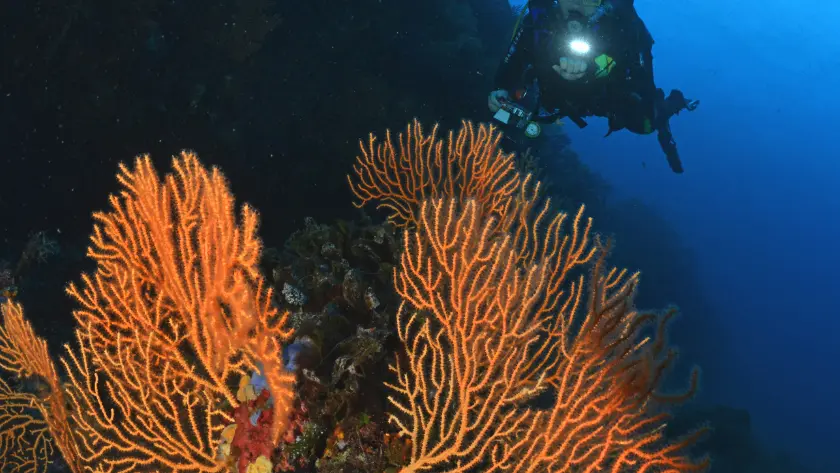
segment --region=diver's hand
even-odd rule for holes
[[[509,99],[509,94],[506,90],[500,89],[499,90],[495,90],[490,93],[488,99],[488,106],[491,112],[492,113],[496,113],[502,106],[500,99]]]
[[[563,79],[572,81],[580,79],[586,72],[588,66],[586,61],[582,59],[576,58],[561,57],[558,65],[552,66],[553,70],[559,74]]]

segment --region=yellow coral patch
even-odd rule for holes
[[[250,376],[244,374],[240,379],[239,383],[239,387],[237,393],[237,399],[241,402],[245,402],[253,400],[257,398],[253,385],[250,384]]]
[[[247,467],[246,473],[271,473],[272,467],[273,466],[270,460],[263,455],[260,455],[254,462],[250,463]]]
[[[230,424],[222,430],[221,437],[223,442],[232,443],[236,430],[238,424]]]

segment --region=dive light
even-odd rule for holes
[[[591,44],[586,37],[584,25],[579,20],[572,20],[568,22],[567,30],[567,34],[564,46],[571,54],[578,56],[586,56],[591,50]]]
[[[588,54],[591,50],[590,44],[586,40],[579,38],[570,41],[568,45],[570,51],[574,54],[578,56],[584,56]]]

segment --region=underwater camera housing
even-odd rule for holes
[[[493,118],[497,121],[503,124],[522,130],[526,137],[531,138],[537,138],[541,133],[541,125],[534,119],[535,114],[532,110],[536,108],[536,104],[528,104],[528,99],[531,94],[526,91],[516,93],[520,100],[515,101],[508,99],[500,98],[501,107],[495,114]]]

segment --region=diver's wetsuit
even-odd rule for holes
[[[556,110],[580,124],[582,117],[594,115],[609,118],[610,132],[626,128],[634,133],[648,134],[659,130],[659,140],[674,172],[683,172],[668,124],[668,119],[685,106],[671,110],[663,105],[674,103],[664,100],[664,93],[654,85],[652,52],[653,38],[629,0],[612,0],[613,10],[591,25],[588,18],[572,13],[568,19],[564,19],[561,10],[549,0],[531,0],[528,14],[524,17],[496,74],[496,88],[512,92],[536,79],[539,84],[541,106],[548,110]],[[573,81],[565,80],[552,69],[561,56],[571,56],[567,52],[568,42],[576,36],[585,37],[592,46],[588,72],[581,79]],[[580,33],[570,33],[569,22],[575,20],[584,28]],[[596,57],[604,67],[597,67]]]

